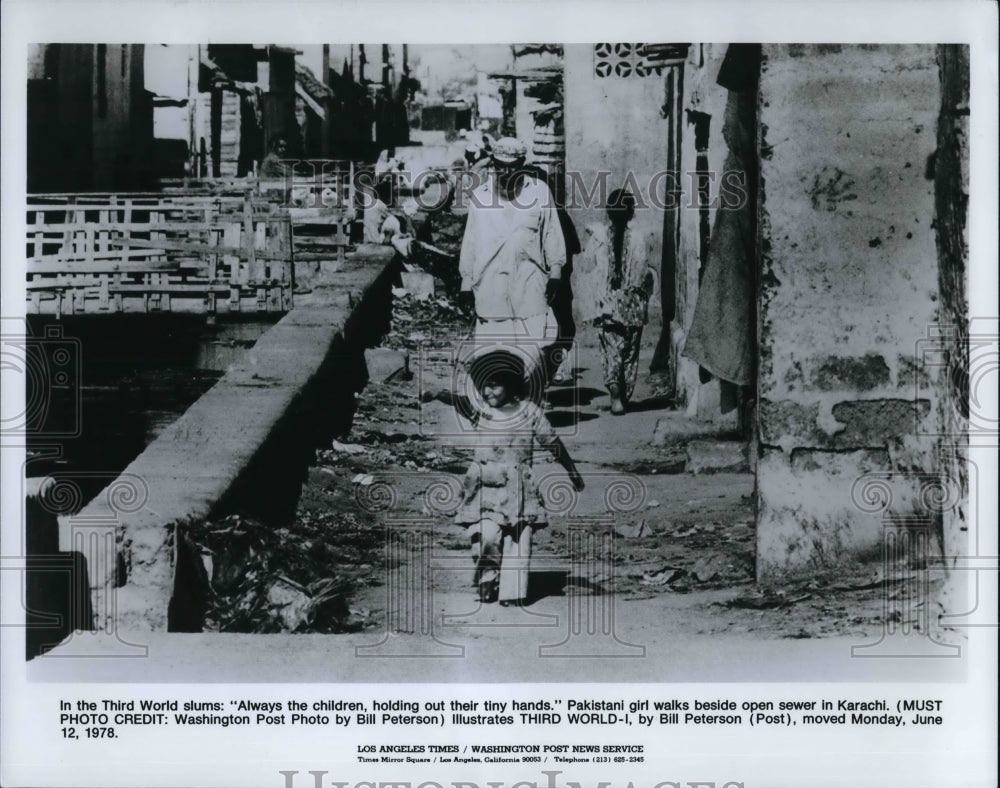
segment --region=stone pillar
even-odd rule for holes
[[[884,538],[881,521],[852,503],[852,484],[865,473],[887,473],[902,515],[920,493],[913,476],[933,470],[937,395],[917,355],[918,344],[938,318],[938,258],[933,227],[935,209],[932,165],[941,100],[936,48],[929,45],[764,45],[760,87],[759,359],[758,574],[761,581],[834,566],[865,553],[876,555]]]

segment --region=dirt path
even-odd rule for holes
[[[846,635],[868,640],[880,630],[883,608],[876,567],[861,567],[854,576],[840,578],[841,592],[822,592],[819,580],[763,591],[754,584],[753,476],[748,473],[691,474],[683,472],[686,439],[706,436],[706,428],[664,408],[667,403],[648,387],[644,372],[659,326],[651,325],[644,338],[634,408],[624,417],[612,416],[602,383],[594,328],[583,328],[577,340],[575,381],[552,391],[547,413],[587,480],[587,489],[536,535],[530,584],[532,604],[520,612],[479,605],[474,598],[465,530],[452,524],[441,499],[454,494],[469,457],[468,441],[455,432],[451,408],[437,402],[420,405],[418,392],[449,385],[453,372],[451,350],[462,335],[462,323],[444,301],[435,321],[426,316],[437,308],[399,301],[393,330],[378,356],[392,362],[391,349],[409,349],[411,380],[400,374],[370,382],[361,396],[351,432],[322,455],[303,493],[302,511],[384,509],[371,520],[383,527],[387,517],[404,530],[407,538],[389,557],[384,578],[371,551],[360,566],[345,557],[339,569],[354,578],[357,586],[350,607],[367,627],[381,627],[406,604],[387,600],[423,571],[430,577],[432,591],[425,603],[438,623],[471,638],[480,636],[479,626],[531,626],[563,613],[601,617],[613,607],[617,622],[636,633],[659,627],[678,634],[746,633],[762,638],[808,638]],[[661,419],[670,420],[677,439],[653,446],[650,438]],[[543,456],[535,471],[557,483],[567,477],[558,466]],[[422,567],[422,550],[430,551],[429,566]]]

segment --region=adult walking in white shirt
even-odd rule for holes
[[[556,295],[566,256],[566,248],[553,197],[544,181],[523,169],[527,152],[524,144],[513,138],[503,138],[494,145],[492,154],[493,174],[468,194],[468,217],[459,262],[463,303],[474,305],[476,316],[476,334],[478,338],[503,337],[529,350],[533,355],[555,340],[557,328],[549,306]]]

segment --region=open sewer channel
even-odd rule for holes
[[[44,316],[28,316],[29,341],[24,345],[22,362],[26,371],[25,416],[29,431],[26,449],[25,478],[50,476],[56,481],[54,500],[61,515],[74,515],[118,476],[156,437],[217,382],[226,370],[278,320],[281,315],[228,316],[211,321],[204,316],[151,314],[66,317],[59,320]],[[28,622],[27,649],[30,658],[53,639],[46,627],[31,627],[32,619],[48,620],[52,613],[65,614],[76,624],[86,620],[86,601],[81,601],[75,610],[67,610],[67,600],[86,598],[78,554],[60,552],[55,517],[29,503],[25,545],[28,558],[26,601]]]

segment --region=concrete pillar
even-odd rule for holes
[[[920,509],[921,476],[932,469],[937,395],[916,353],[917,345],[937,319],[938,261],[934,230],[934,185],[927,168],[934,150],[941,98],[935,46],[764,45],[760,89],[759,368],[758,575],[764,580],[835,565],[863,554],[879,555],[883,533],[882,518],[864,509],[855,498],[857,480],[874,474],[885,480],[895,514],[903,517]]]

